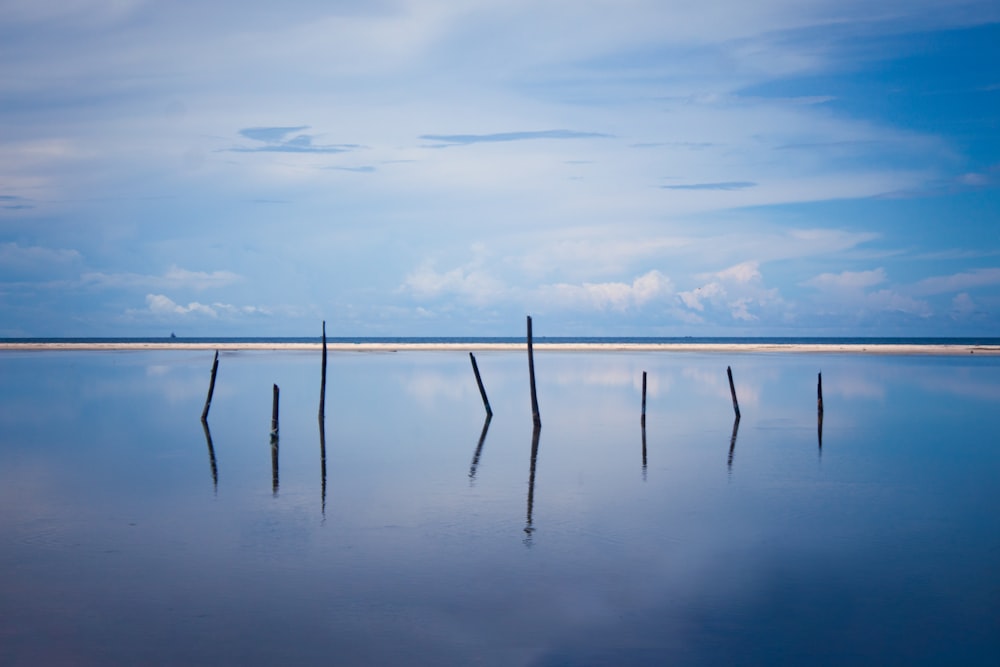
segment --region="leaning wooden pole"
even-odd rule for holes
[[[201,417],[202,422],[206,422],[209,412],[214,390],[219,360],[219,353],[216,349],[210,378],[210,382],[206,399]]]
[[[741,416],[736,393],[732,374],[731,367],[727,367],[727,372],[729,384],[730,387],[734,411],[736,420],[740,420]]]
[[[279,389],[278,385],[274,384],[273,387],[272,412],[271,427],[271,436],[277,436],[279,431]]]
[[[474,354],[471,351],[469,354],[477,385],[488,417],[492,417],[493,413],[485,390]]]
[[[527,316],[527,345],[529,368],[530,390],[533,422],[537,426],[541,426],[540,416],[537,399],[535,376],[533,357],[532,322],[531,316]]]
[[[325,328],[325,321],[323,321],[322,330],[322,351],[321,374],[321,384],[318,416],[319,420],[323,421],[325,414],[325,394],[326,386],[327,364],[327,344]]]

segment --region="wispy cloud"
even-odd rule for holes
[[[227,286],[242,280],[242,276],[229,271],[221,270],[210,272],[192,271],[172,265],[162,276],[132,273],[113,273],[89,272],[82,275],[80,281],[82,285],[106,288],[141,288],[172,289],[186,288],[200,291]]]
[[[561,129],[554,130],[509,132],[488,134],[451,134],[447,135],[431,134],[421,135],[420,139],[431,141],[441,142],[440,147],[486,143],[541,140],[552,139],[559,140],[572,139],[609,138],[613,135],[595,132],[584,132]]]
[[[239,306],[218,302],[207,304],[196,302],[190,302],[186,305],[179,304],[164,294],[146,294],[146,310],[129,310],[130,315],[149,314],[155,316],[166,318],[181,316],[200,316],[212,318],[227,316],[269,315],[268,310],[253,306]]]
[[[228,152],[247,153],[302,153],[333,154],[349,152],[361,147],[356,144],[336,144],[322,145],[313,143],[315,135],[299,133],[310,126],[295,126],[293,127],[253,127],[240,130],[239,134],[251,140],[266,143],[262,146],[245,146],[229,148]]]
[[[712,182],[676,185],[667,185],[661,186],[662,189],[673,190],[709,190],[728,191],[741,190],[756,187],[758,183],[747,181],[727,181],[725,182]]]
[[[823,290],[839,291],[844,290],[861,290],[886,282],[886,274],[884,268],[878,268],[873,270],[853,272],[845,271],[837,274],[831,273],[820,274],[804,282],[804,285]]]
[[[935,276],[924,279],[916,283],[912,289],[912,293],[920,295],[931,295],[958,292],[981,287],[1000,285],[1000,268],[981,268],[945,276]]]

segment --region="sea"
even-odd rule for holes
[[[214,378],[212,349],[0,352],[0,665],[435,665],[539,667],[598,665],[952,665],[994,667],[1000,663],[1000,444],[1000,355],[763,354],[746,351],[664,353],[652,350],[535,353],[539,423],[533,419],[526,354],[503,349],[476,352],[482,395],[465,351],[330,354],[324,376],[320,353],[223,349]],[[662,338],[537,338],[552,342],[903,343],[994,345],[1000,339]],[[521,343],[519,338],[350,338],[342,342]],[[318,342],[315,338],[175,339],[179,342]]]

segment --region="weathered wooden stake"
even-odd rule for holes
[[[490,405],[487,396],[481,377],[476,360],[472,352],[469,353],[469,354],[476,381],[478,386],[485,409],[488,417],[491,417],[493,413]]]
[[[647,375],[646,371],[643,371],[642,376],[642,391],[641,414],[641,425],[645,428],[646,414],[646,405],[647,383]]]
[[[824,410],[823,402],[822,389],[822,376],[821,371],[818,375],[817,394],[817,401],[818,413],[822,414]]]
[[[533,356],[532,323],[531,316],[527,316],[527,344],[529,367],[530,390],[531,398],[533,422],[537,426],[541,426],[540,416],[537,399],[535,378]]]
[[[272,414],[271,427],[271,436],[277,436],[279,431],[279,387],[275,383],[273,387]]]
[[[325,393],[326,385],[327,363],[327,343],[325,329],[325,319],[322,325],[322,352],[321,375],[321,385],[318,418],[322,421],[325,415]]]
[[[218,350],[216,350],[212,367],[207,397],[202,411],[201,419],[203,422],[207,421],[214,390],[219,359],[219,355]]]
[[[728,378],[736,420],[740,420],[741,415],[737,399],[731,368],[727,366],[727,372]]]

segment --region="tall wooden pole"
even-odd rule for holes
[[[476,381],[479,389],[484,406],[488,417],[492,417],[493,412],[489,403],[487,396],[481,377],[476,360],[472,352],[469,353],[469,354]]]
[[[321,385],[318,418],[322,421],[325,415],[325,397],[327,366],[327,344],[325,328],[325,319],[322,325],[322,352],[321,375]]]
[[[219,355],[218,350],[216,350],[212,367],[207,397],[203,409],[201,419],[204,423],[207,420],[214,391],[214,389],[219,360]]]
[[[274,436],[278,435],[279,429],[279,389],[278,385],[274,384],[273,387],[272,412],[271,429],[271,435]]]
[[[530,389],[532,410],[533,421],[536,427],[541,426],[540,416],[537,399],[533,355],[532,324],[532,320],[531,316],[527,316],[527,346],[529,366]]]
[[[821,371],[818,375],[817,394],[817,403],[818,413],[822,414],[824,410],[822,390],[822,376]]]
[[[736,420],[740,420],[741,416],[734,384],[731,368],[727,366],[727,372],[729,384],[730,387],[734,411]]]
[[[646,371],[643,371],[642,376],[642,391],[641,414],[641,425],[645,428],[646,414],[646,406],[647,384],[647,375]]]

